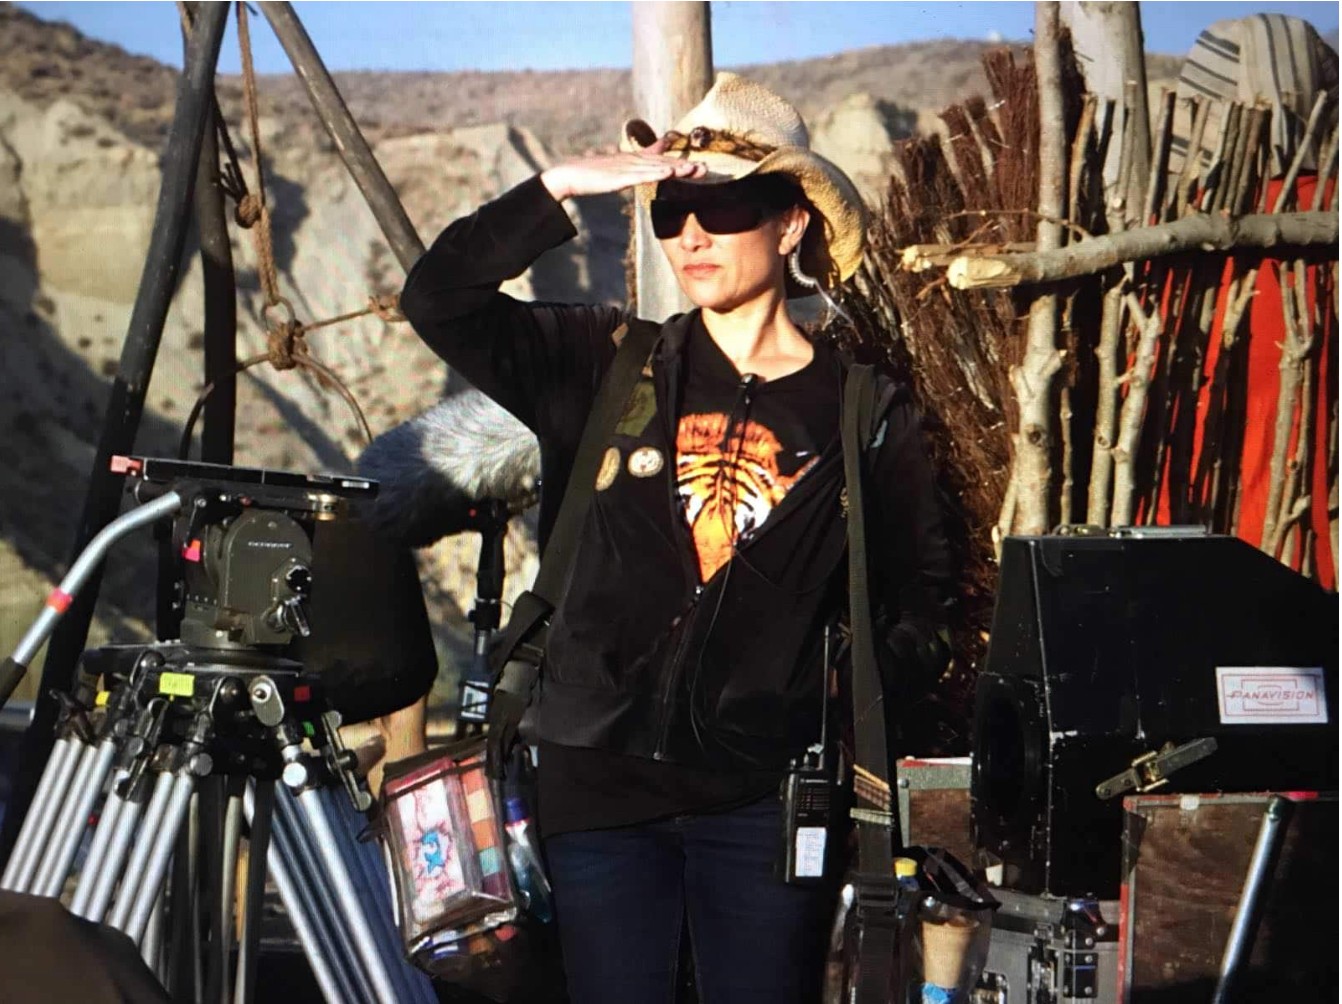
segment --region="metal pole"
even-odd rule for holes
[[[333,945],[331,929],[326,926],[320,910],[313,897],[310,886],[303,881],[289,846],[287,833],[282,824],[275,827],[268,852],[268,867],[316,980],[328,1004],[342,1004],[351,999],[344,991],[349,982],[347,974],[332,963],[342,958],[350,965],[354,962],[351,954],[344,953]],[[254,816],[254,795],[250,784],[244,794],[244,808],[249,824]]]
[[[341,158],[364,197],[398,261],[407,272],[424,251],[424,247],[393,188],[378,163],[304,28],[288,2],[269,2],[260,7],[307,90],[317,115],[327,130]]]
[[[1211,1004],[1223,1004],[1234,999],[1234,985],[1252,948],[1265,903],[1265,892],[1270,884],[1277,856],[1283,842],[1294,806],[1290,799],[1275,794],[1269,801],[1264,814],[1234,920],[1227,941],[1219,979]]]
[[[30,891],[37,895],[59,897],[87,828],[91,811],[111,770],[116,751],[114,740],[108,737],[86,751],[73,785],[51,838],[47,856]]]
[[[342,972],[353,997],[371,1002],[377,996],[367,968],[363,965],[355,943],[352,928],[345,920],[334,889],[331,873],[323,866],[312,830],[305,823],[291,792],[283,785],[275,785],[275,830],[281,855],[302,892],[308,919],[328,945],[328,958],[333,968]]]
[[[162,179],[151,240],[91,472],[89,488],[71,552],[73,560],[118,511],[123,477],[110,472],[110,457],[132,451],[168,309],[177,284],[202,138],[213,109],[213,81],[229,4],[204,4],[189,45],[162,167]],[[25,735],[0,845],[8,853],[50,751],[58,708],[54,694],[70,690],[77,660],[84,647],[97,596],[100,574],[88,589],[76,598],[50,641],[32,724]]]
[[[45,847],[50,830],[56,819],[78,764],[84,744],[68,736],[57,740],[52,754],[44,771],[29,813],[0,881],[0,889],[23,892],[32,879]]]
[[[118,820],[128,803],[117,794],[117,787],[129,778],[130,771],[120,767],[114,774],[110,784],[110,789],[101,811],[90,845],[80,869],[80,878],[69,907],[70,913],[88,918],[88,907],[92,900],[97,878],[109,864],[109,852],[113,848]]]
[[[320,797],[315,789],[299,790],[293,797],[313,839],[324,871],[333,887],[343,922],[348,926],[358,957],[372,984],[378,1004],[394,1004],[398,998],[387,960],[382,958],[368,918],[354,888],[349,868],[321,805]]]
[[[139,885],[123,923],[112,922],[138,944],[143,940],[151,912],[163,889],[169,860],[186,816],[197,779],[189,766],[183,766],[173,778],[171,792],[157,833],[145,833],[145,839],[152,842],[142,870],[128,872]]]

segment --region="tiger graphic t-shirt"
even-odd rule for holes
[[[794,485],[817,463],[821,454],[837,434],[839,397],[836,379],[815,359],[801,370],[770,382],[741,375],[702,327],[691,337],[687,350],[688,373],[676,435],[676,484],[682,511],[690,530],[702,581],[706,582],[729,560],[736,545],[758,531]]]
[[[814,450],[787,451],[771,428],[752,419],[719,412],[685,415],[680,421],[677,436],[677,490],[694,542],[702,581],[707,581],[730,558],[737,541],[762,525],[790,488],[819,458]]]
[[[789,491],[838,439],[842,376],[830,349],[818,345],[814,361],[797,372],[771,382],[743,378],[699,322],[686,343],[676,435],[675,484],[702,581],[719,572],[732,556],[734,546],[758,531]],[[540,817],[547,834],[618,826],[685,813],[723,810],[768,796],[779,788],[780,772],[771,770],[707,770],[611,752],[541,742],[540,759],[546,765],[540,790]]]

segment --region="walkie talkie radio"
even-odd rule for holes
[[[782,783],[780,793],[783,809],[783,839],[782,878],[787,884],[809,885],[821,881],[825,875],[829,837],[837,802],[838,757],[827,755],[832,627],[826,629],[823,648],[823,671],[822,726],[819,740],[792,762]]]

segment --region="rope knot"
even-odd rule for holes
[[[235,210],[235,219],[238,225],[245,229],[250,229],[261,219],[263,204],[258,194],[253,192],[248,192],[238,201]]]
[[[293,369],[299,365],[299,359],[307,354],[307,347],[302,338],[304,332],[301,325],[291,320],[274,325],[267,332],[267,359],[277,371]]]
[[[280,298],[262,308],[262,319],[266,326],[267,359],[277,371],[293,369],[309,354],[304,339],[305,329],[295,318],[292,307],[286,299]],[[283,307],[288,316],[281,319],[275,319],[270,316],[275,307]]]
[[[375,295],[369,297],[369,310],[386,323],[397,323],[405,321],[404,315],[399,310],[399,294],[395,293]]]

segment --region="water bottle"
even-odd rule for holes
[[[506,829],[508,837],[508,856],[528,914],[542,923],[547,923],[553,918],[552,893],[540,860],[535,834],[524,800],[518,796],[508,796],[506,800]]]

